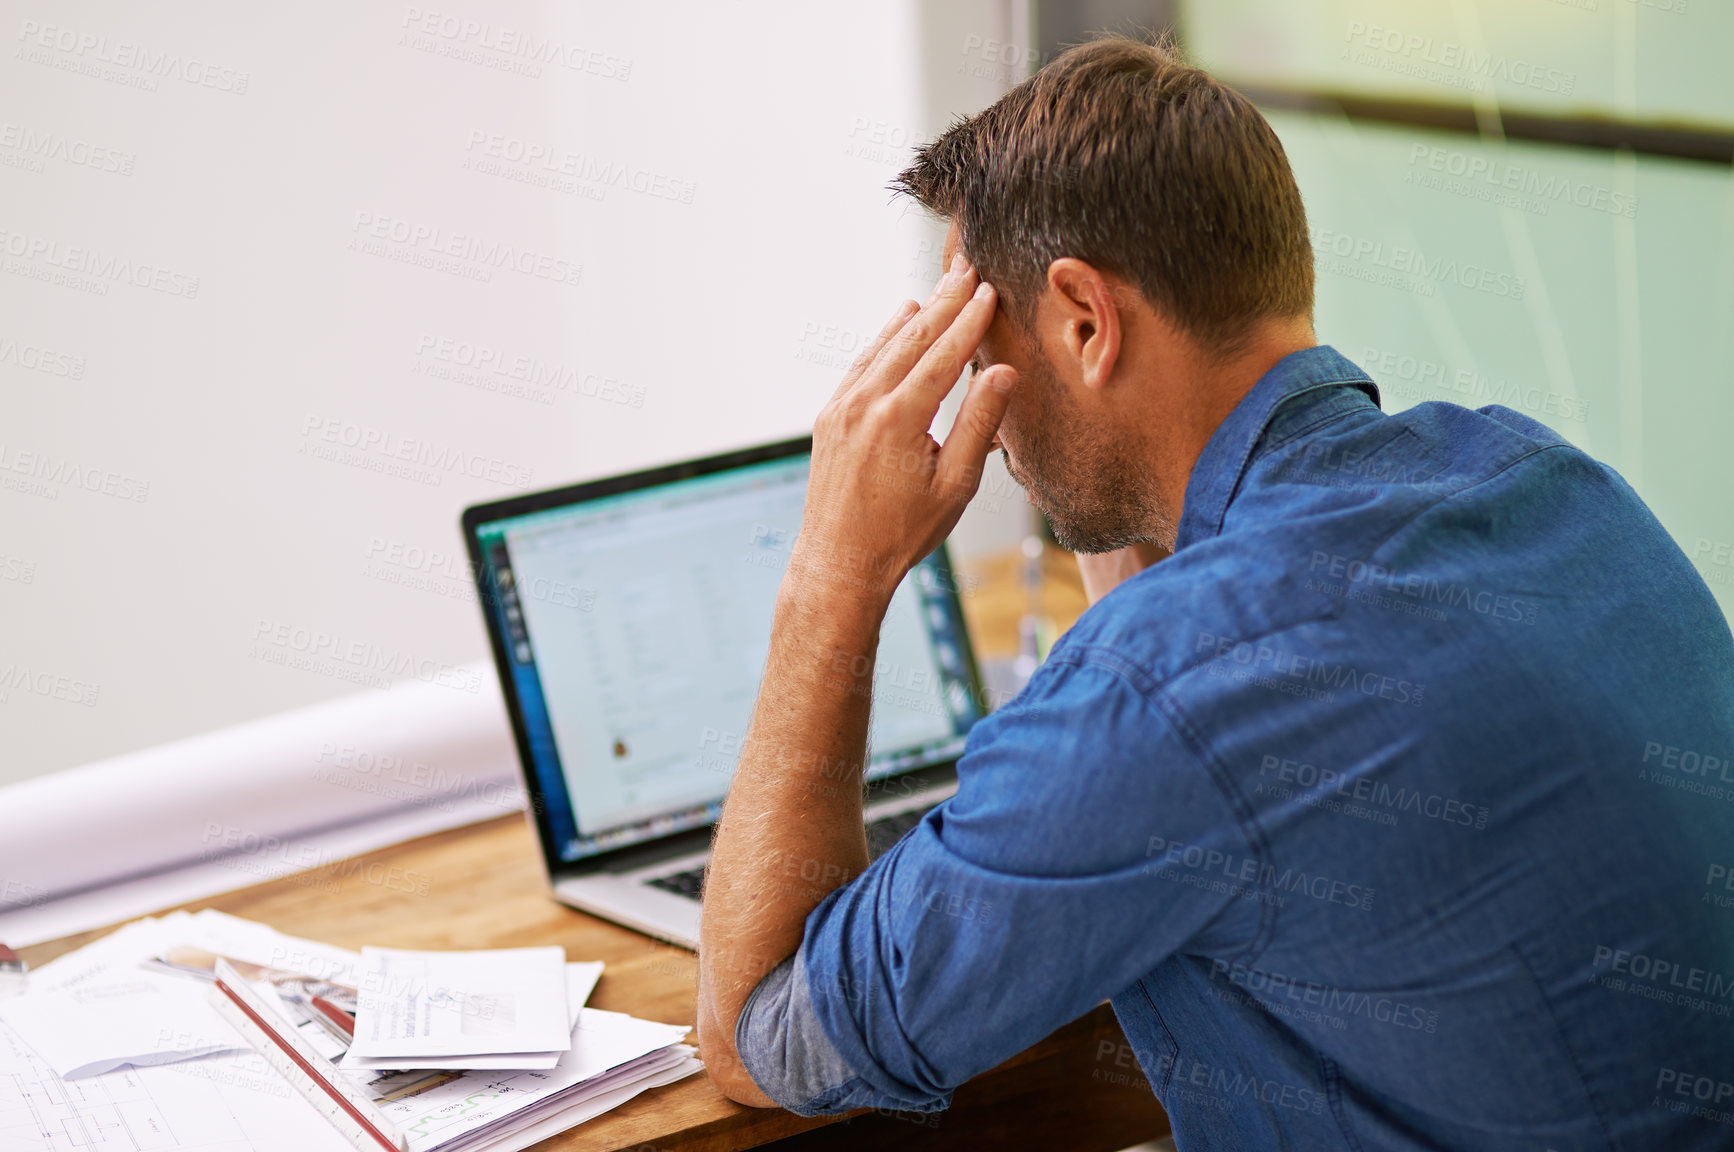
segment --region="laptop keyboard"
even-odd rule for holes
[[[867,848],[870,862],[881,855],[918,824],[928,811],[938,803],[898,813],[866,823]],[[702,865],[697,868],[647,880],[645,884],[694,900],[701,899],[706,867]]]
[[[701,865],[697,868],[647,880],[646,884],[696,901],[701,898],[702,888],[706,867]]]

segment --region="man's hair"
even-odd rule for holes
[[[1071,48],[982,112],[957,122],[920,151],[892,187],[958,224],[964,249],[1020,327],[1028,331],[1051,261],[1072,256],[1135,284],[1147,301],[1208,350],[1233,352],[1257,321],[1269,317],[1312,316],[1313,263],[1302,200],[1280,143],[1267,122],[1246,98],[1180,58],[1170,46],[1112,37]]]

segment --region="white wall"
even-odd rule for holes
[[[656,5],[537,3],[241,6],[185,0],[149,5],[4,0],[0,113],[0,784],[366,688],[422,678],[460,694],[483,689],[462,667],[487,651],[455,523],[466,503],[803,432],[860,340],[906,295],[923,296],[937,270],[938,229],[884,191],[913,144],[989,101],[1020,75],[1025,5],[998,0],[822,6],[719,0]],[[1001,480],[965,546],[999,545],[1022,524],[1018,493]],[[532,39],[557,51],[539,62],[513,49]]]

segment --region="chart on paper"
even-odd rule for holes
[[[349,1145],[299,1100],[256,1054],[215,1057],[147,1068],[130,1068],[69,1081],[62,1080],[5,1026],[0,1024],[0,1148],[10,1152],[150,1152],[173,1149],[191,1152],[349,1152]]]

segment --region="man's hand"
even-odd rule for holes
[[[762,978],[801,945],[805,917],[832,891],[868,867],[861,789],[878,633],[891,596],[907,570],[944,540],[975,490],[1016,378],[1014,370],[999,365],[978,375],[943,447],[928,434],[939,407],[988,329],[996,304],[994,293],[960,257],[923,308],[906,303],[849,371],[817,422],[803,527],[778,597],[764,679],[707,868],[701,933],[697,1014],[700,1046],[712,1080],[730,1098],[759,1107],[773,1103],[751,1078],[733,1044],[743,1005]]]
[[[924,307],[907,300],[850,369],[815,423],[813,458],[802,529],[790,568],[798,577],[859,591],[877,601],[886,602],[903,576],[949,534],[978,485],[1018,374],[1009,366],[997,365],[977,374],[944,446],[928,433],[940,405],[975,352],[995,313],[997,297],[960,252]]]

